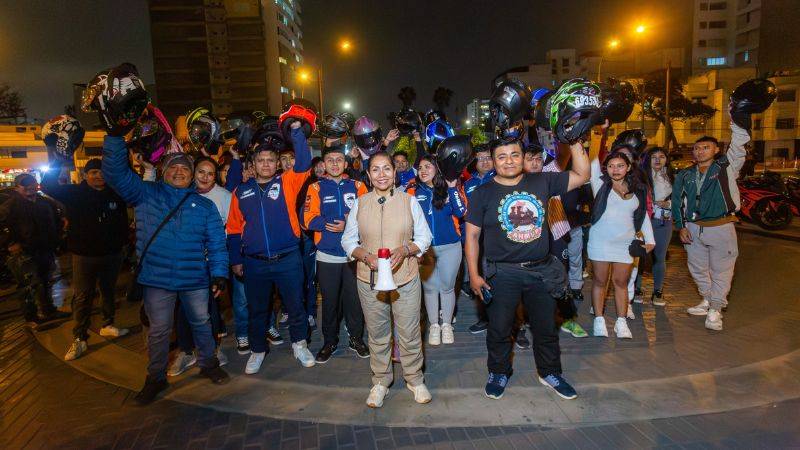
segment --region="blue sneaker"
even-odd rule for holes
[[[503,396],[505,388],[508,382],[508,376],[504,375],[505,374],[490,373],[485,388],[485,394],[488,398],[495,399],[499,399]]]
[[[561,397],[565,399],[574,399],[578,396],[575,390],[562,376],[555,374],[551,374],[544,378],[539,377],[539,382],[543,385],[551,388]],[[488,391],[488,384],[487,386],[487,393]]]

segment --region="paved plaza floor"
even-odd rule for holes
[[[31,334],[12,312],[1,316],[0,395],[2,418],[0,448],[423,448],[588,448],[699,447],[787,448],[800,446],[800,429],[795,422],[800,409],[800,340],[796,331],[800,322],[800,244],[741,233],[737,271],[723,332],[705,330],[702,318],[686,315],[685,308],[700,301],[685,267],[685,253],[678,245],[671,248],[665,292],[667,308],[635,305],[636,319],[629,323],[635,339],[573,338],[562,333],[561,346],[565,377],[579,390],[579,399],[564,401],[537,383],[531,350],[515,349],[514,370],[506,395],[500,400],[488,400],[482,393],[486,377],[485,334],[471,335],[466,329],[476,318],[475,304],[463,295],[458,302],[455,345],[425,347],[425,377],[435,400],[427,405],[416,405],[403,385],[399,364],[395,366],[395,383],[382,409],[372,410],[363,405],[370,386],[369,364],[345,349],[343,330],[340,353],[326,364],[304,369],[292,357],[289,343],[273,347],[258,375],[243,375],[246,356],[237,355],[231,336],[224,340],[232,382],[218,387],[198,377],[196,368],[173,380],[165,398],[144,409],[133,404],[132,395],[144,381],[144,337],[133,306],[122,304],[117,324],[135,327],[132,335],[110,342],[96,335],[99,323],[95,321],[88,354],[69,364],[61,360],[71,337],[70,321]],[[589,301],[580,304],[580,323],[590,331]],[[314,353],[322,344],[317,331],[310,346]],[[68,283],[62,281],[60,294],[69,299]],[[609,320],[616,315],[610,301],[605,314]],[[649,293],[650,279],[645,278],[645,291]]]

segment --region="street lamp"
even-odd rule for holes
[[[620,41],[616,38],[612,38],[608,43],[607,47],[609,52],[617,49],[620,45]],[[597,83],[601,82],[601,67],[603,60],[604,54],[601,50],[600,59],[598,63],[597,78]]]
[[[350,51],[352,47],[352,45],[350,41],[346,39],[340,42],[339,47],[341,51],[346,53]]]
[[[637,39],[636,40],[634,68],[638,76],[641,70],[640,65],[640,56],[641,38],[647,30],[647,26],[641,23],[634,28],[634,33]],[[645,99],[644,90],[644,77],[642,77],[642,83],[640,91],[641,111],[641,124],[642,132],[644,132],[645,126],[645,120],[644,103]]]
[[[318,93],[318,98],[319,116],[324,116],[323,78],[323,72],[321,66],[317,66],[316,71],[317,72],[316,77]],[[349,53],[353,47],[352,41],[345,39],[340,42],[338,46],[341,53]],[[300,72],[300,80],[304,82],[310,80],[311,76],[309,72],[304,70]],[[302,92],[300,96],[303,96]]]
[[[306,83],[310,80],[311,76],[309,72],[306,70],[302,70],[298,73],[298,77],[301,83],[301,98],[304,98],[304,91]]]
[[[342,108],[347,111],[349,111],[350,110],[352,105],[351,104],[349,101],[346,101],[342,103]]]

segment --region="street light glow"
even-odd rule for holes
[[[637,34],[641,34],[645,32],[646,30],[646,26],[642,24],[638,24],[640,25],[636,26],[635,31]]]
[[[310,78],[310,74],[306,71],[305,70],[299,72],[299,77],[301,81],[305,82],[309,80]]]
[[[352,106],[351,103],[346,101],[342,104],[342,108],[345,110],[350,110],[351,106]]]
[[[348,40],[342,40],[340,44],[340,49],[344,52],[348,52],[352,47],[352,43]]]
[[[613,39],[608,43],[608,47],[611,49],[615,49],[620,45],[620,41],[617,39]]]
[[[465,122],[466,125],[469,126],[471,125],[471,121],[470,119],[466,119]]]

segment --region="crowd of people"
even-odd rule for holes
[[[494,140],[478,145],[448,129],[440,111],[425,129],[393,129],[384,136],[377,122],[364,116],[338,133],[323,133],[321,156],[313,159],[309,139],[315,129],[303,111],[282,115],[278,132],[259,137],[241,133],[229,139],[219,155],[201,140],[194,152],[173,151],[175,136],[143,153],[130,140],[152,105],[127,121],[113,116],[98,103],[106,131],[102,159],[90,159],[82,169],[81,184],[59,184],[60,166],[55,165],[39,184],[29,173],[16,177],[14,195],[0,206],[0,220],[10,229],[8,264],[24,291],[26,320],[43,322],[57,317],[49,287],[61,221],[56,208],[65,209],[66,245],[72,255],[74,339],[64,358],[72,361],[87,352],[89,320],[96,284],[102,297],[102,336],[120,337],[129,331],[115,325],[115,289],[128,237],[127,207],[134,209],[136,263],[130,296],[142,301],[149,360],[145,384],[135,399],[147,405],[168,387],[167,379],[195,366],[216,385],[228,381],[220,340],[228,332],[218,299],[228,290],[237,353],[247,357],[244,374],[258,374],[271,349],[284,343],[277,324],[286,323],[293,357],[305,368],[327,363],[339,350],[340,327],[344,319],[350,351],[369,360],[373,383],[366,400],[368,407],[380,408],[393,380],[393,361],[400,363],[407,388],[419,404],[432,401],[423,374],[423,335],[431,346],[454,344],[458,297],[477,304],[478,321],[468,327],[471,333],[486,333],[487,369],[486,397],[499,400],[512,377],[512,349],[532,347],[539,381],[565,400],[578,395],[562,374],[558,331],[579,339],[589,335],[578,322],[576,302],[582,302],[586,263],[591,265],[592,336],[608,337],[605,302],[610,278],[613,294],[614,334],[621,339],[631,339],[632,301],[663,307],[666,254],[675,229],[688,255],[688,266],[703,301],[687,313],[705,316],[705,328],[720,331],[737,254],[735,223],[740,198],[734,181],[745,159],[748,131],[731,122],[732,138],[727,150],[711,136],[698,139],[692,149],[695,165],[674,175],[665,148],[648,146],[641,130],[624,131],[609,147],[606,142],[608,119],[594,127],[603,136],[599,154],[590,155],[585,137],[566,144],[530,116],[521,135],[500,130]],[[653,292],[643,295],[640,266],[646,259],[652,263]],[[388,260],[391,288],[377,288],[379,267]],[[392,151],[401,135],[413,142],[414,156],[403,150]],[[322,339],[314,355],[308,343],[320,323]],[[179,346],[170,365],[170,340],[174,328]],[[462,166],[444,160],[448,155],[462,156]],[[107,78],[134,76],[119,68]],[[155,148],[169,149],[155,161]],[[102,89],[87,101],[97,105]]]

